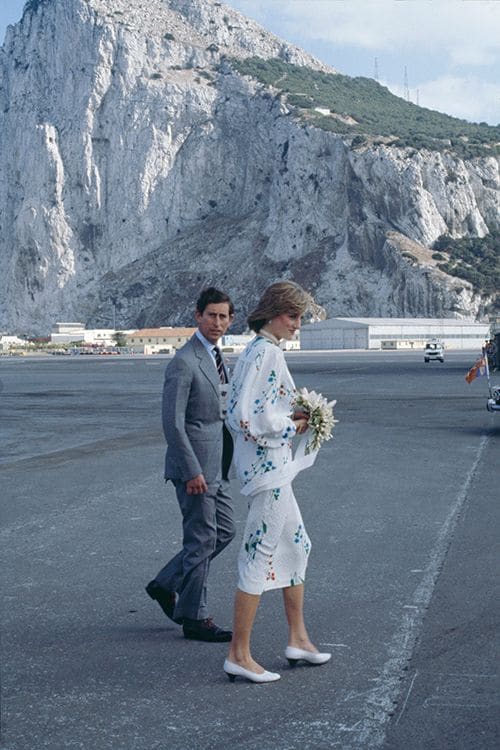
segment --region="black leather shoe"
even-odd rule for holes
[[[209,642],[229,642],[232,638],[232,631],[222,629],[215,624],[211,618],[207,618],[203,620],[195,620],[184,618],[183,625],[183,629],[184,637],[188,639]]]
[[[177,624],[182,624],[182,620],[173,618],[177,596],[175,592],[171,592],[164,589],[153,579],[146,587],[145,590],[152,599],[157,601],[163,611],[171,620]]]

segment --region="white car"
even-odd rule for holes
[[[488,411],[500,411],[500,386],[493,386],[490,390],[490,397],[487,402],[487,407]]]
[[[427,343],[424,350],[424,362],[428,363],[429,361],[433,361],[437,360],[443,363],[444,361],[444,348],[442,343],[437,341],[432,341]]]

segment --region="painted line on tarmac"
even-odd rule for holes
[[[414,675],[412,679],[404,701],[401,711],[398,716],[395,724],[398,725],[403,714],[414,686],[415,681],[418,674],[418,670],[416,670]]]
[[[388,649],[389,657],[375,681],[375,687],[368,692],[364,707],[365,716],[357,725],[347,744],[343,744],[343,750],[375,750],[384,744],[387,727],[399,697],[401,688],[401,681],[405,673],[404,669],[413,652],[417,638],[450,545],[456,525],[467,501],[468,492],[489,439],[489,435],[482,435],[473,462],[446,518],[442,524],[437,538],[433,547],[422,579],[414,593],[411,604],[404,605],[401,623],[394,635]],[[408,698],[408,694],[401,711],[405,709]]]

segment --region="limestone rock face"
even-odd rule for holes
[[[233,72],[225,57],[275,57],[320,69],[328,68],[219,2],[206,0],[30,0],[20,23],[8,29],[0,60],[0,328],[45,334],[56,320],[78,319],[93,325],[110,325],[114,318],[118,327],[190,323],[190,312],[201,286],[214,283],[228,290],[237,301],[239,326],[262,289],[277,278],[292,278],[308,287],[333,315],[479,315],[484,303],[467,284],[437,271],[428,246],[441,234],[482,236],[499,223],[499,161],[493,157],[463,161],[451,155],[378,146],[355,150],[348,139],[295,121],[280,97]]]

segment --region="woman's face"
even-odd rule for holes
[[[275,317],[266,325],[266,329],[270,331],[276,338],[281,339],[292,340],[297,330],[300,330],[301,324],[301,315],[293,313],[284,313]]]

